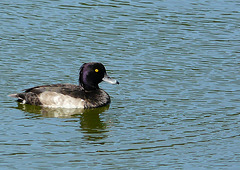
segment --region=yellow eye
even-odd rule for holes
[[[95,72],[99,72],[99,70],[97,69],[95,69]]]

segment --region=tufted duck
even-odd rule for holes
[[[99,88],[98,84],[103,81],[113,84],[119,84],[119,82],[110,78],[107,74],[105,68],[102,63],[91,62],[90,63],[86,63],[81,66],[79,76],[79,85],[67,84],[57,84],[38,86],[31,88],[27,89],[26,88],[24,92],[10,95],[9,96],[18,98],[18,101],[24,104],[38,105],[42,106],[51,107],[74,108],[94,108],[104,106],[110,104],[110,96],[103,90]]]

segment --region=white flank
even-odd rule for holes
[[[47,92],[44,92],[39,95],[39,99],[43,106],[47,107],[58,108],[84,108],[84,100],[79,98],[74,98],[70,96],[61,94],[60,93],[45,91]]]

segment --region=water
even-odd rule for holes
[[[0,65],[1,69],[0,90],[1,99],[0,162],[1,169],[66,169],[70,168],[111,169],[204,169],[208,168],[221,169],[237,169],[240,165],[240,131],[239,127],[240,117],[239,101],[240,91],[240,41],[239,37],[240,19],[240,2],[231,0],[213,1],[103,1],[42,1],[10,1],[2,0],[0,3],[1,25],[0,29],[1,51]],[[43,108],[19,104],[6,95],[37,85],[60,83],[77,83],[79,67],[85,62],[101,61],[106,67],[110,76],[118,80],[121,85],[115,86],[102,83],[101,87],[111,95],[112,101],[110,107],[88,110],[43,109]]]

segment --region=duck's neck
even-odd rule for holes
[[[89,85],[84,84],[82,85],[81,86],[85,89],[83,90],[89,91],[93,91],[99,89],[99,86],[92,86],[88,84]]]
[[[80,79],[79,80],[79,86],[83,87],[83,89],[87,91],[91,91],[99,89],[99,86],[95,84],[88,81],[89,82],[85,83]]]

